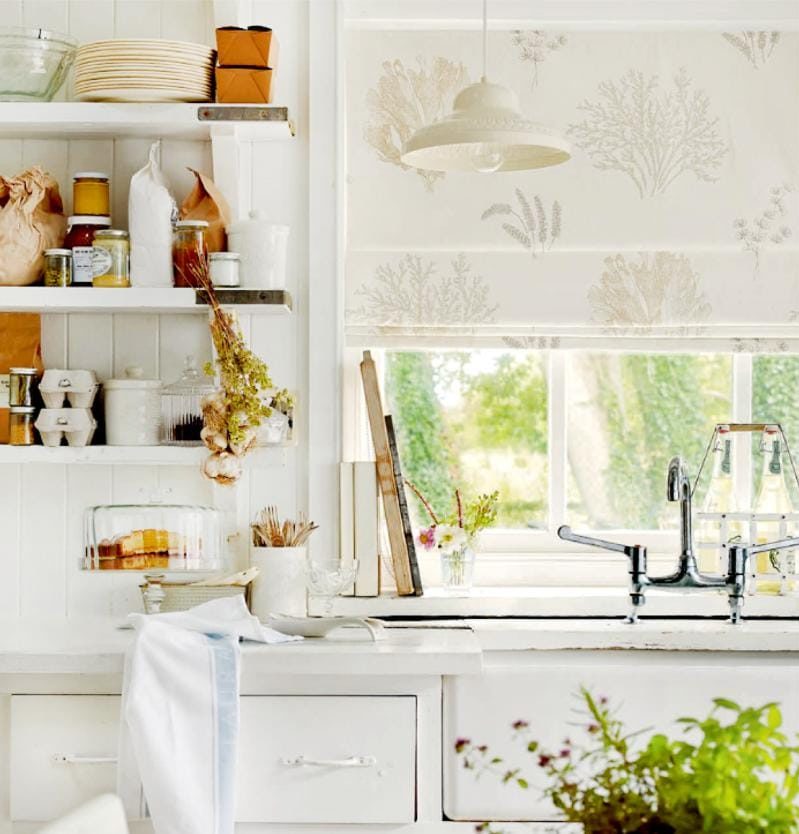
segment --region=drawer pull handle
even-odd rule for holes
[[[115,757],[89,757],[79,756],[72,754],[67,754],[57,753],[52,756],[52,761],[57,764],[95,765],[100,764],[116,764],[119,760]]]
[[[280,760],[281,764],[291,767],[302,767],[306,766],[319,767],[344,768],[365,768],[377,766],[377,759],[373,756],[352,756],[342,759],[323,759],[309,758],[303,755],[299,755],[295,757],[285,757]]]

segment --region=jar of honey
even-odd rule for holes
[[[173,240],[173,282],[175,287],[199,287],[200,283],[197,277],[198,273],[207,274],[208,266],[208,256],[206,240],[206,235],[209,225],[208,221],[196,220],[181,220],[176,223]]]
[[[105,216],[110,214],[110,191],[108,175],[100,172],[80,172],[73,175],[73,214],[78,215]]]

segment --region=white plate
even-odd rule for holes
[[[181,84],[177,82],[172,83],[166,82],[162,83],[150,82],[134,82],[127,80],[118,80],[111,83],[83,84],[75,86],[75,92],[80,93],[89,93],[99,90],[121,90],[136,91],[141,90],[164,91],[178,91],[185,94],[204,96],[211,92],[211,86]]]
[[[119,71],[133,71],[141,69],[150,69],[157,68],[163,70],[170,70],[194,72],[212,72],[213,64],[198,64],[171,59],[162,59],[142,60],[126,59],[117,61],[103,61],[83,62],[75,64],[75,68],[78,72],[114,70]]]
[[[148,103],[167,102],[182,102],[205,103],[211,101],[211,96],[196,93],[188,93],[182,90],[164,88],[159,90],[151,89],[102,88],[89,91],[76,91],[75,98],[80,101],[93,102],[144,102]]]
[[[109,71],[86,72],[74,75],[77,83],[89,82],[106,79],[120,79],[157,80],[164,82],[178,81],[196,84],[208,84],[211,80],[210,73],[187,73],[171,71],[155,71],[132,70],[119,72]]]
[[[141,52],[158,51],[181,52],[204,56],[208,56],[214,51],[212,47],[206,45],[189,42],[154,39],[114,39],[91,42],[78,47],[78,54],[90,52],[115,52],[126,49]]]

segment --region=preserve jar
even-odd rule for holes
[[[240,285],[239,274],[239,265],[240,257],[238,253],[234,252],[214,252],[209,254],[209,275],[212,283],[215,287],[226,288],[238,288]]]
[[[72,281],[72,251],[69,249],[56,248],[44,250],[44,257],[43,280],[45,286],[52,287],[65,287],[71,285]]]
[[[9,369],[9,406],[13,407],[30,406],[34,406],[34,399],[36,391],[38,372],[36,368],[20,367],[13,367]]]
[[[287,244],[290,231],[290,226],[271,224],[263,211],[254,210],[249,212],[249,217],[232,223],[227,228],[229,249],[240,254],[240,284],[244,289],[286,289],[286,270]]]
[[[109,178],[107,174],[99,172],[80,172],[73,175],[73,214],[78,215],[110,215],[110,197]]]
[[[212,394],[217,390],[209,378],[204,376],[198,368],[194,356],[187,356],[183,373],[177,381],[163,388],[161,397],[162,425],[162,442],[167,445],[202,445],[201,433],[203,426],[203,418],[201,402],[206,395]]]
[[[72,286],[92,286],[94,274],[93,270],[94,236],[97,231],[111,228],[110,217],[106,215],[95,216],[72,216],[68,218],[68,229],[63,247],[72,250],[73,270]]]
[[[160,401],[161,381],[154,379],[145,379],[143,369],[138,366],[132,366],[125,369],[125,378],[109,379],[104,384],[104,400],[106,444],[110,446],[155,446],[159,444],[160,426]]]
[[[209,225],[208,221],[196,220],[181,220],[176,223],[173,238],[173,278],[175,287],[199,287],[200,283],[197,277],[197,273],[207,273],[207,260],[208,256],[206,236]]]
[[[94,236],[93,247],[93,286],[108,288],[125,288],[130,286],[130,242],[128,232],[115,229],[97,230]]]
[[[33,445],[35,441],[34,430],[34,419],[36,408],[31,406],[18,406],[9,408],[9,445],[16,446],[28,446]]]

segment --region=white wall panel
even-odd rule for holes
[[[212,357],[211,341],[206,318],[192,315],[177,315],[173,316],[159,316],[159,365],[161,378],[165,385],[177,380],[184,370],[186,358],[192,355],[201,371],[206,362],[210,361]]]
[[[159,335],[158,316],[151,314],[121,314],[113,316],[113,353],[114,357],[113,370],[115,378],[123,378],[127,367],[142,367],[144,378],[153,379],[159,378]]]
[[[115,36],[121,38],[157,38],[161,36],[161,5],[160,0],[115,0]]]
[[[27,464],[21,468],[21,524],[18,548],[19,560],[20,614],[24,617],[43,617],[50,618],[64,616],[66,612],[66,558],[65,549],[67,479],[65,465]]]
[[[71,369],[93,369],[101,381],[113,376],[113,315],[73,314],[68,317],[68,361]]]
[[[19,575],[20,525],[21,489],[20,466],[15,464],[1,464],[0,469],[0,481],[3,485],[0,502],[0,530],[4,531],[0,539],[0,574],[3,578],[0,584],[0,616],[13,617],[19,614]]]

